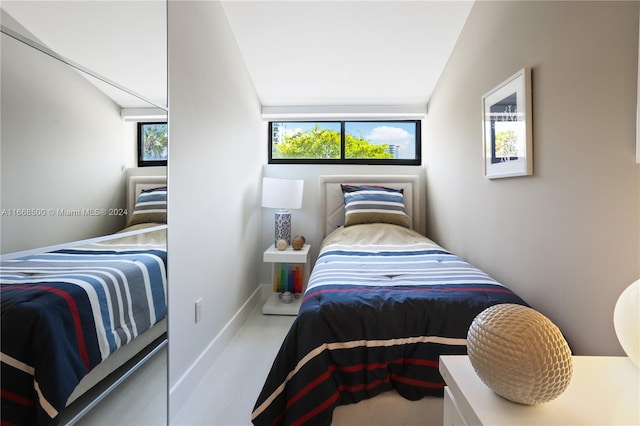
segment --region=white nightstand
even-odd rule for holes
[[[305,244],[301,250],[295,250],[290,246],[283,250],[279,250],[273,245],[266,250],[263,255],[263,261],[272,263],[272,284],[274,291],[269,297],[264,305],[262,310],[263,314],[286,315],[297,315],[302,299],[302,295],[305,291],[309,275],[309,262],[310,244]],[[284,303],[280,298],[279,294],[275,289],[283,286],[290,291],[294,291],[293,287],[296,286],[295,292],[298,297],[293,299],[292,303]]]
[[[489,389],[476,374],[467,356],[440,356],[440,372],[446,383],[444,401],[444,425],[508,425],[512,426],[523,425],[640,425],[640,409],[638,403],[640,399],[640,370],[626,357],[573,356],[573,377],[567,389],[555,399],[547,403],[531,406],[514,403],[499,396]]]

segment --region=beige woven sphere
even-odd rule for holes
[[[573,368],[570,348],[559,329],[546,317],[533,309],[518,304],[499,304],[485,309],[473,321],[467,334],[467,349],[471,364],[482,381],[497,394],[511,401],[528,405],[538,404],[550,401],[559,396],[569,385],[573,372]]]
[[[287,241],[283,239],[279,239],[276,243],[276,248],[281,251],[285,250],[288,246],[288,245]]]

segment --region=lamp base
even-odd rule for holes
[[[274,244],[277,245],[278,240],[285,240],[289,246],[291,243],[291,213],[287,210],[278,210],[275,214],[275,239]]]

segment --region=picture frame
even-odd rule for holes
[[[166,166],[168,157],[168,132],[167,121],[163,122],[138,122],[137,140],[138,142],[138,167],[153,166]]]
[[[482,96],[482,112],[484,171],[485,178],[491,179],[533,175],[532,130],[531,69],[523,68]]]

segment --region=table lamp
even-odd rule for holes
[[[285,240],[287,244],[291,244],[291,212],[287,209],[302,209],[303,189],[304,180],[283,179],[264,177],[262,191],[262,207],[278,209],[275,214],[275,246],[279,240]]]

